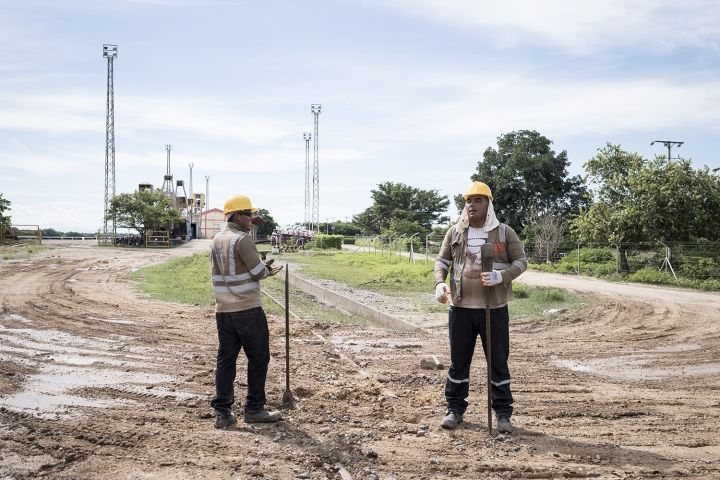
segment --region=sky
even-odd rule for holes
[[[496,146],[497,136],[517,130],[535,130],[552,140],[555,152],[568,151],[569,175],[583,175],[583,164],[609,141],[649,159],[668,150],[652,140],[684,141],[672,154],[692,159],[694,167],[720,168],[716,147],[720,142],[720,3],[712,1],[645,1],[507,0],[500,2],[473,0],[180,0],[4,1],[0,1],[0,193],[10,201],[13,224],[39,224],[43,228],[91,232],[101,228],[104,204],[107,61],[102,56],[102,44],[119,45],[114,67],[116,193],[131,192],[144,181],[161,188],[166,168],[165,144],[171,144],[171,172],[189,188],[190,166],[193,162],[193,190],[204,194],[208,177],[210,208],[221,208],[226,198],[241,193],[283,225],[304,221],[305,145],[302,133],[314,131],[310,104],[319,104],[319,221],[348,220],[372,204],[371,190],[387,180],[452,196],[465,191],[485,149]],[[450,217],[458,217],[451,203]]]

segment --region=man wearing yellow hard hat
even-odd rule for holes
[[[224,428],[238,422],[231,408],[234,402],[234,384],[236,373],[236,363],[239,352],[243,349],[248,360],[247,383],[247,394],[244,404],[244,419],[246,423],[263,422],[274,422],[283,418],[280,412],[266,411],[265,385],[270,358],[268,325],[261,301],[260,280],[278,273],[282,267],[271,267],[272,260],[263,264],[250,232],[253,224],[261,223],[260,217],[253,215],[257,211],[247,196],[237,195],[228,199],[224,205],[224,214],[228,225],[213,238],[210,252],[212,285],[216,303],[216,322],[219,342],[215,383],[216,393],[210,403],[216,413],[215,428]]]
[[[490,326],[492,408],[495,414],[497,431],[504,433],[512,433],[511,415],[513,411],[508,364],[509,344],[509,317],[507,304],[512,298],[512,281],[527,269],[527,260],[517,234],[510,226],[500,223],[494,214],[492,190],[483,182],[473,182],[464,196],[466,203],[458,223],[447,232],[435,263],[436,300],[444,304],[447,300],[447,294],[451,294],[452,304],[449,310],[449,329],[451,361],[446,382],[445,394],[447,403],[447,413],[440,423],[443,428],[454,429],[462,420],[468,404],[470,369],[478,334],[486,352],[486,303],[490,308]],[[492,271],[482,272],[480,257],[481,244],[493,243]],[[450,287],[445,283],[450,272]]]

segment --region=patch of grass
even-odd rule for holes
[[[365,289],[382,293],[407,292],[423,292],[434,291],[434,259],[426,266],[423,260],[418,260],[416,264],[409,263],[407,257],[400,257],[396,255],[365,253],[360,252],[352,254],[337,252],[305,252],[292,259],[296,262],[304,264],[303,273],[314,277],[338,281],[354,287],[361,286]]]
[[[542,318],[547,317],[546,311],[553,309],[565,309],[571,311],[579,309],[585,303],[584,299],[563,289],[528,286],[517,282],[513,282],[513,288],[514,300],[509,303],[510,319]]]
[[[152,298],[164,301],[205,306],[214,305],[215,301],[210,280],[210,268],[208,256],[201,253],[186,257],[172,259],[162,264],[137,270],[131,277],[138,282],[138,289]],[[311,297],[295,287],[290,287],[290,310],[302,318],[319,322],[338,322],[372,324],[369,321],[346,313],[333,307],[319,303]],[[261,281],[261,289],[284,305],[284,278],[278,275]],[[284,309],[263,293],[262,306],[267,314],[284,316]]]
[[[159,265],[143,268],[134,272],[131,278],[139,282],[138,287],[142,292],[155,299],[172,302],[207,306],[215,303],[210,280],[209,265],[209,260],[206,255],[194,254],[191,256],[172,259]]]
[[[10,260],[27,259],[40,252],[52,248],[36,243],[25,243],[20,245],[14,246],[11,244],[4,244],[0,245],[0,259],[5,260]]]
[[[448,306],[439,304],[432,299],[429,303],[421,302],[418,295],[433,292],[435,287],[434,272],[434,260],[426,266],[423,259],[415,264],[409,263],[406,257],[400,258],[395,255],[391,257],[359,252],[355,254],[323,252],[306,252],[293,258],[293,262],[305,264],[302,273],[312,277],[333,280],[357,287],[393,296],[415,299],[427,312],[444,312]],[[563,289],[535,287],[527,286],[513,281],[514,300],[509,304],[510,319],[523,318],[540,318],[544,316],[543,312],[552,309],[577,310],[583,305],[583,299]]]

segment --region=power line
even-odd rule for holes
[[[678,145],[678,149],[685,142],[674,141],[670,141],[656,140],[650,143],[651,147],[654,143],[658,142],[659,143],[663,143],[663,145],[667,147],[668,151],[668,155],[667,157],[668,161],[672,160],[671,153],[671,149],[673,145]]]

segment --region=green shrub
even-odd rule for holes
[[[706,278],[710,276],[714,276],[718,274],[720,269],[720,265],[712,258],[697,258],[682,265],[680,269],[682,273],[691,278]]]
[[[530,295],[530,289],[526,285],[516,282],[512,284],[512,289],[514,298],[522,299],[523,298],[528,298]]]
[[[655,267],[645,267],[627,277],[628,280],[634,282],[639,282],[660,285],[676,284],[676,281],[672,274],[666,271],[660,270]]]
[[[539,298],[543,301],[548,302],[559,302],[564,301],[566,297],[566,293],[564,290],[556,288],[549,288],[544,290],[539,294]]]
[[[615,255],[612,249],[606,248],[580,248],[580,256],[581,266],[583,262],[590,264],[598,264],[612,261],[613,263],[615,260]]]
[[[720,291],[720,282],[716,279],[707,279],[699,283],[698,288],[705,291]]]
[[[353,245],[357,242],[356,241],[355,237],[349,236],[345,236],[343,239],[343,243],[347,245]]]
[[[342,245],[343,237],[342,235],[333,235],[317,234],[311,243],[310,248],[319,249],[333,249],[340,250]]]

